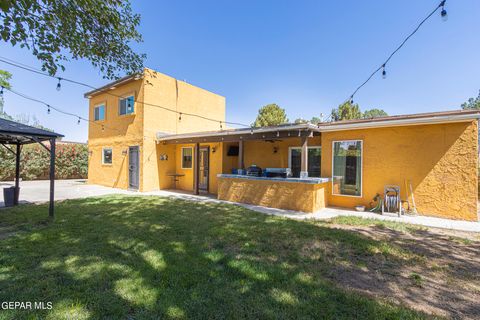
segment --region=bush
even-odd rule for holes
[[[56,179],[71,179],[86,178],[88,170],[88,146],[80,144],[57,144],[56,149]],[[23,146],[21,154],[21,168],[20,175],[22,179],[27,180],[49,179],[50,155],[42,146],[36,144],[32,144]],[[15,175],[15,155],[5,148],[0,146],[0,181],[13,180]]]

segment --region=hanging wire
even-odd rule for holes
[[[353,104],[353,98],[361,88],[365,86],[373,77],[376,74],[381,70],[382,70],[382,76],[386,74],[385,68],[388,63],[393,57],[406,43],[413,35],[417,33],[417,32],[427,20],[433,16],[441,7],[442,9],[441,14],[442,18],[446,15],[446,11],[444,8],[446,0],[442,0],[440,4],[435,7],[435,9],[430,12],[417,26],[400,44],[387,58],[381,65],[370,74],[368,78],[357,87],[353,92],[348,99],[343,102],[345,103],[348,101]]]
[[[57,88],[61,87],[60,81],[63,81],[86,87],[93,90],[97,90],[97,87],[90,85],[86,83],[74,80],[67,78],[62,78],[51,75],[45,72],[39,70],[32,67],[21,64],[11,59],[0,56],[0,61],[7,64],[27,71],[48,77],[58,79]],[[138,100],[135,102],[162,109],[173,113],[180,114],[179,111],[160,105],[143,101]],[[184,115],[195,117],[206,120],[214,122],[219,122],[220,120],[212,118],[197,114],[185,112],[181,112],[183,116]],[[226,124],[245,127],[250,127],[250,125],[245,124],[236,122],[222,121]],[[123,97],[108,91],[104,91],[103,93],[119,98]]]

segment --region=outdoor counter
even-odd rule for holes
[[[228,174],[217,174],[218,184],[218,199],[275,208],[307,212],[314,212],[327,206],[328,193],[330,189],[330,178],[280,178],[258,177]]]

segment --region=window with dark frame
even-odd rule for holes
[[[133,95],[122,98],[119,101],[119,114],[122,115],[132,114],[134,111],[134,97]]]
[[[112,148],[103,148],[102,163],[103,164],[112,164],[113,159],[113,155]]]
[[[193,148],[189,147],[185,147],[187,148],[182,148],[182,169],[191,169],[193,164]]]
[[[105,105],[101,104],[103,105],[99,105],[94,108],[94,120],[96,121],[100,121],[105,119]]]

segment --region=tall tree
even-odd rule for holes
[[[367,110],[363,113],[362,117],[366,119],[380,117],[388,116],[388,115],[383,109],[379,109],[375,108],[373,109]]]
[[[42,69],[52,75],[56,74],[59,68],[65,70],[63,62],[80,59],[87,59],[104,74],[105,78],[116,78],[123,72],[134,73],[142,70],[145,57],[134,52],[130,46],[131,42],[142,42],[142,37],[136,29],[140,22],[140,16],[132,12],[129,0],[99,0],[95,1],[87,0],[66,1],[50,0],[29,0],[17,1],[5,0],[0,2],[0,39],[14,46],[18,45],[31,51],[42,64]]]
[[[467,102],[463,103],[461,106],[461,108],[465,110],[474,109],[480,109],[480,89],[477,97],[475,98],[469,98]]]
[[[285,109],[283,109],[276,104],[268,104],[259,109],[257,117],[255,121],[252,125],[254,127],[261,127],[278,125],[289,122],[286,114]]]
[[[9,82],[12,76],[9,72],[4,70],[0,70],[0,87],[9,88],[11,88],[10,82]],[[0,96],[0,118],[4,113],[4,101],[3,96],[4,95]]]
[[[359,119],[363,116],[361,112],[358,104],[352,104],[349,100],[335,109],[332,109],[331,116],[332,120],[335,121]]]

